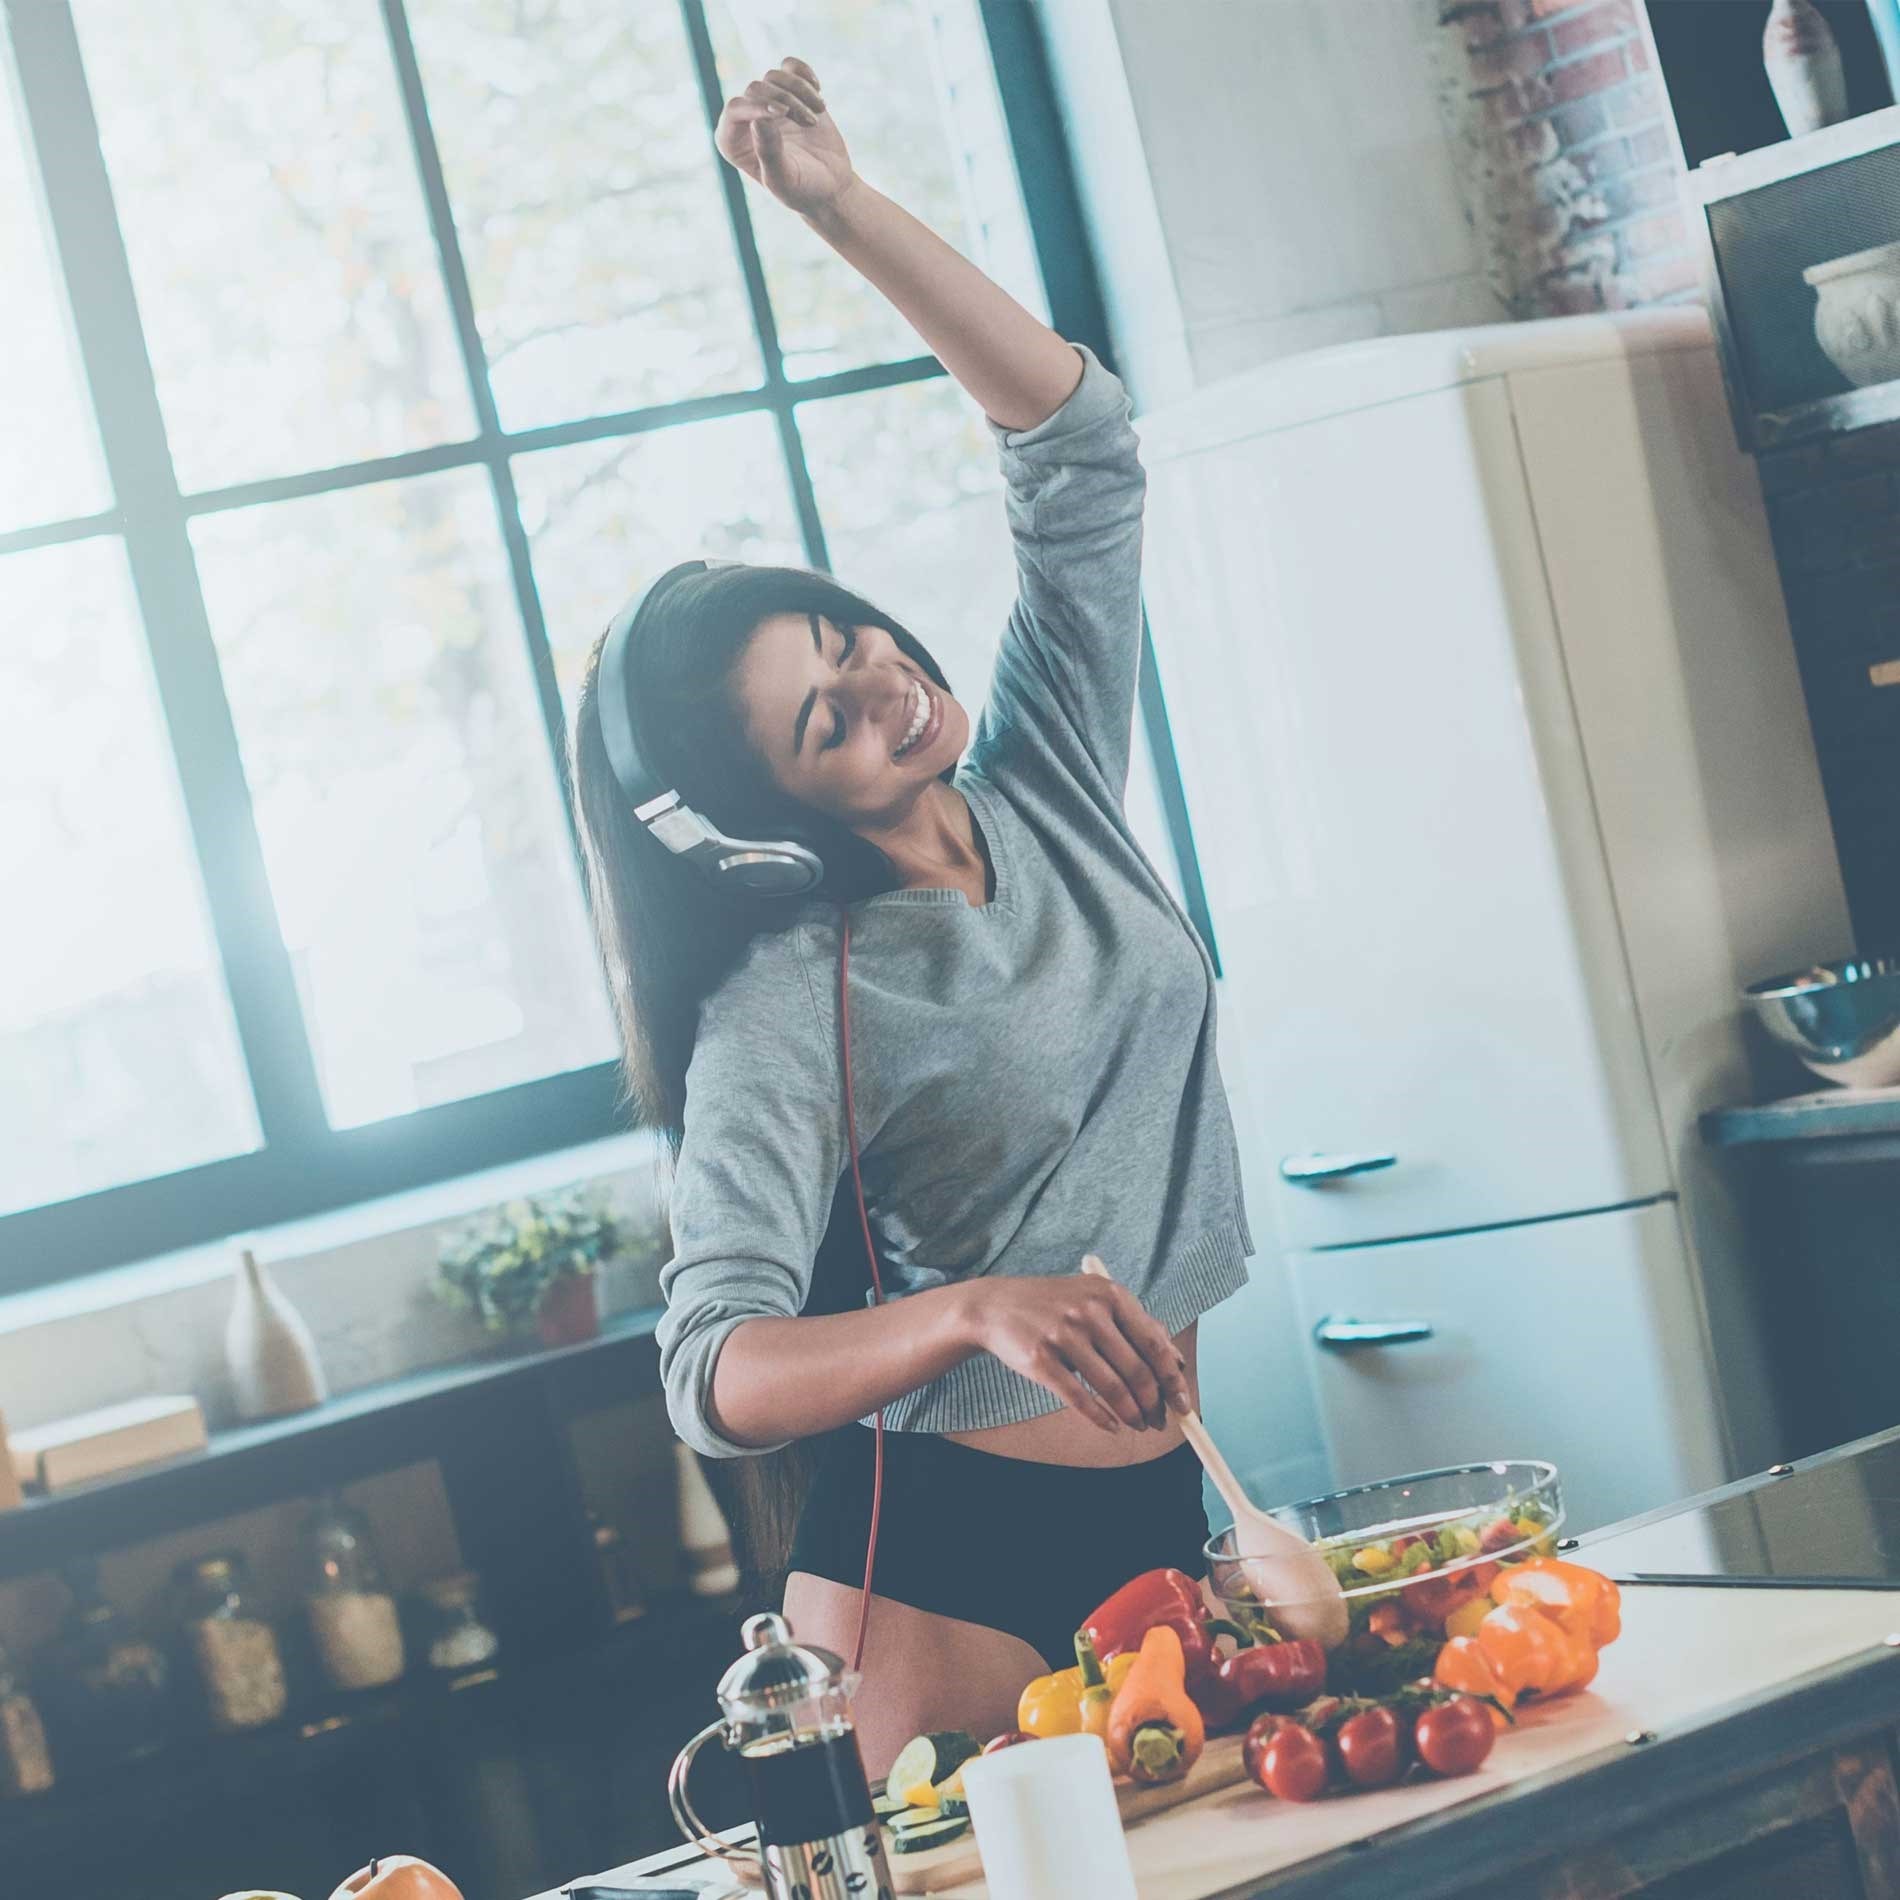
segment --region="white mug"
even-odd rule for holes
[[[1138,1900],[1104,1744],[1094,1735],[1078,1734],[1023,1743],[964,1764],[962,1776],[990,1900]]]

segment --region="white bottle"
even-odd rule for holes
[[[260,1267],[252,1250],[242,1250],[235,1273],[235,1296],[226,1327],[225,1352],[240,1417],[249,1421],[315,1408],[327,1398],[327,1387],[312,1337],[305,1323]]]
[[[1799,137],[1848,117],[1847,93],[1839,47],[1831,28],[1810,0],[1774,0],[1764,31],[1764,67],[1779,108],[1791,135]]]

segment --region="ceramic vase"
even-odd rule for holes
[[[681,1442],[675,1445],[678,1480],[678,1523],[680,1543],[687,1562],[689,1587],[695,1595],[722,1596],[738,1589],[739,1575],[733,1555],[730,1530],[693,1451]]]
[[[1764,67],[1781,114],[1792,136],[1802,136],[1848,117],[1846,88],[1839,48],[1832,31],[1811,0],[1774,0],[1764,32],[1763,49]]]
[[[1894,242],[1811,266],[1802,275],[1816,293],[1815,332],[1823,352],[1848,381],[1858,387],[1900,378],[1900,242]]]
[[[551,1283],[537,1305],[535,1319],[537,1333],[542,1345],[551,1348],[574,1345],[596,1337],[599,1332],[599,1307],[596,1276],[592,1274],[567,1273]]]
[[[225,1354],[240,1417],[249,1421],[315,1408],[327,1398],[327,1386],[313,1340],[305,1323],[260,1266],[248,1248],[240,1253],[235,1275],[234,1297],[225,1332]]]

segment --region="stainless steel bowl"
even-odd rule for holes
[[[1793,1050],[1810,1069],[1832,1082],[1873,1089],[1900,1084],[1900,958],[1888,957],[1818,965],[1801,972],[1752,985],[1743,993],[1770,1034]]]

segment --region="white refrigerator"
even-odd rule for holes
[[[1310,1364],[1327,1452],[1342,1486],[1458,1461],[1547,1456],[1561,1466],[1574,1527],[1606,1522],[1760,1466],[1780,1455],[1736,1212],[1698,1141],[1697,1115],[1750,1089],[1737,994],[1746,982],[1850,947],[1845,902],[1753,464],[1735,448],[1707,324],[1699,312],[1675,310],[1380,340],[1280,362],[1209,387],[1139,423],[1150,481],[1145,593],[1224,969],[1232,1086],[1246,1088]]]

